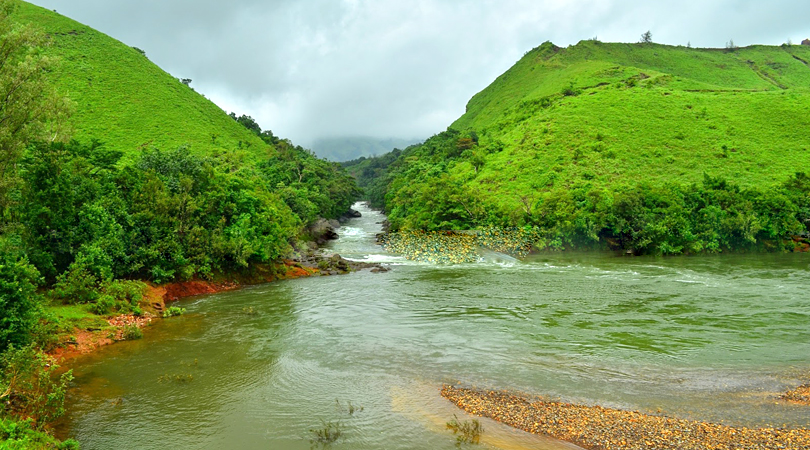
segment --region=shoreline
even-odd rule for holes
[[[757,428],[737,427],[667,417],[595,406],[578,405],[556,401],[548,401],[505,391],[489,391],[444,385],[440,395],[470,414],[489,418],[529,433],[547,435],[579,446],[589,450],[625,449],[640,450],[662,449],[683,450],[747,449],[810,449],[810,429]]]
[[[156,285],[149,283],[141,304],[145,307],[143,315],[123,314],[102,318],[111,326],[103,329],[94,328],[90,329],[75,328],[61,337],[66,340],[47,353],[58,363],[63,364],[81,356],[93,353],[99,349],[123,340],[122,335],[125,327],[133,325],[144,331],[154,320],[161,320],[161,314],[169,303],[192,296],[218,293],[255,285],[315,276],[342,275],[365,269],[380,272],[389,270],[380,264],[371,264],[346,260],[338,255],[316,255],[312,254],[299,260],[285,259],[273,264],[254,267],[253,273],[248,275],[230,274],[215,281],[201,280],[200,279]]]

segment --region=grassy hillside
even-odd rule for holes
[[[604,44],[588,40],[566,50],[547,43],[526,54],[522,60],[469,102],[467,112],[450,127],[459,131],[476,130],[482,141],[503,143],[505,152],[487,157],[487,162],[476,177],[481,184],[505,184],[508,190],[541,189],[551,183],[573,183],[584,180],[609,186],[642,178],[649,182],[680,181],[701,181],[704,171],[750,187],[779,180],[810,164],[810,138],[805,131],[810,125],[810,66],[810,47],[746,47],[734,51],[631,44]],[[498,175],[509,171],[508,179]]]
[[[12,21],[16,27],[0,27],[0,43],[13,43],[14,29],[36,28],[48,36],[46,48],[39,49],[41,38],[15,54],[40,59],[40,51],[57,59],[45,79],[77,104],[71,122],[75,131],[70,142],[43,142],[43,137],[20,138],[28,150],[13,161],[9,194],[0,196],[0,246],[14,247],[15,254],[31,263],[49,284],[71,284],[70,277],[89,274],[95,289],[116,278],[136,278],[160,281],[248,270],[256,263],[271,263],[290,253],[292,243],[306,232],[306,226],[322,218],[336,218],[347,211],[359,193],[355,181],[337,164],[316,158],[311,152],[273,135],[248,116],[229,115],[177,79],[155,66],[141,52],[52,11],[14,0],[0,2],[0,21]],[[28,63],[20,56],[6,61],[9,67]]]
[[[587,40],[568,48],[559,48],[548,42],[526,53],[523,58],[468,103],[466,113],[441,134],[403,153],[376,187],[378,201],[381,182],[385,184],[386,206],[394,228],[467,228],[491,224],[540,226],[547,230],[583,219],[583,209],[603,208],[605,216],[594,224],[569,226],[562,239],[572,245],[574,228],[590,237],[585,241],[602,245],[615,236],[616,202],[640,188],[669,192],[695,185],[697,190],[712,178],[740,191],[774,188],[810,166],[810,65],[810,47],[798,46],[698,49],[650,44],[611,44]],[[802,217],[785,227],[800,229]],[[553,206],[564,198],[565,207]]]
[[[92,138],[102,140],[108,149],[122,151],[126,160],[143,148],[173,149],[188,144],[194,154],[212,154],[233,151],[250,146],[247,153],[251,157],[267,148],[260,139],[238,124],[217,106],[154,64],[139,51],[89,27],[49,10],[20,1],[15,20],[34,23],[50,36],[52,45],[45,51],[59,58],[60,62],[50,77],[62,93],[69,96],[76,104],[73,120],[76,139],[86,143]]]

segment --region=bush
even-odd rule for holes
[[[79,262],[74,262],[69,266],[68,270],[57,277],[57,281],[51,293],[51,297],[60,301],[65,304],[83,304],[95,302],[100,297],[99,288],[99,280]]]
[[[72,439],[61,442],[46,432],[37,429],[33,426],[31,420],[15,420],[11,418],[3,418],[0,422],[0,441],[3,449],[12,450],[32,450],[36,449],[59,450],[80,450],[79,443]]]
[[[73,379],[71,371],[66,372],[54,381],[56,372],[58,368],[49,357],[31,345],[17,348],[12,346],[0,356],[0,399],[4,414],[10,414],[19,418],[31,419],[31,423],[33,427],[40,430],[60,417],[64,414],[64,398],[68,383]]]
[[[30,339],[30,333],[36,322],[39,306],[36,300],[36,287],[40,280],[39,272],[30,264],[25,256],[16,251],[14,247],[4,239],[0,239],[0,351],[5,350],[10,344],[21,345],[28,343]]]
[[[137,340],[143,338],[143,332],[137,325],[133,324],[132,325],[128,325],[124,327],[122,335],[122,340]]]
[[[176,307],[172,306],[163,311],[162,316],[163,318],[167,318],[176,316],[180,316],[186,312],[185,308]]]

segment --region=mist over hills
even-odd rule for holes
[[[402,149],[423,141],[418,139],[409,139],[393,138],[383,139],[365,136],[353,136],[349,137],[320,138],[313,142],[312,147],[313,152],[320,157],[339,162],[347,161],[363,157],[368,157],[380,155],[391,151],[395,149]]]

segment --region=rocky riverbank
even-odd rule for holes
[[[810,429],[759,428],[733,427],[717,424],[678,419],[596,406],[586,406],[546,400],[505,392],[479,390],[446,386],[441,389],[441,395],[469,413],[489,418],[531,433],[548,435],[593,450],[621,449],[644,450],[727,450],[810,449]]]
[[[480,261],[485,251],[501,253],[514,257],[523,257],[532,251],[533,245],[538,239],[534,230],[518,228],[498,228],[492,227],[487,229],[467,231],[406,231],[383,233],[378,236],[378,242],[389,252],[403,255],[406,259],[437,264],[449,264],[472,263]]]
[[[780,399],[793,403],[808,406],[810,406],[810,383],[806,383],[796,388],[787,391],[779,396]]]

